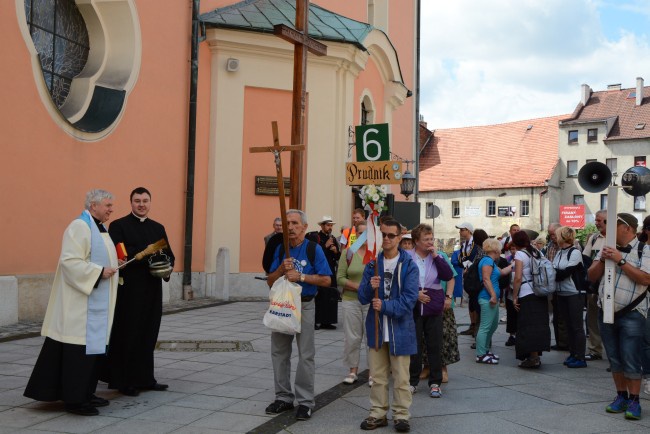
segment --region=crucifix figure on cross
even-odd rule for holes
[[[283,24],[274,25],[274,35],[294,44],[294,60],[292,106],[291,145],[307,143],[304,138],[305,104],[307,60],[307,51],[319,56],[327,55],[327,46],[313,39],[308,36],[308,26],[309,0],[296,0],[296,11],[295,30]],[[291,153],[290,177],[292,186],[290,194],[290,207],[296,209],[302,209],[302,153]]]
[[[281,146],[280,147],[277,121],[272,121],[273,142],[273,146],[267,147],[252,147],[248,150],[252,153],[270,152],[274,155],[278,188],[283,234],[283,242],[286,258],[290,257],[289,252],[288,231],[287,227],[286,206],[284,187],[284,181],[282,172],[281,157],[281,152],[287,151],[290,152],[295,152],[304,151],[305,145]],[[293,186],[291,190],[293,191]]]

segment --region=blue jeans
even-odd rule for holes
[[[599,313],[599,325],[603,342],[611,368],[612,373],[623,373],[626,378],[632,380],[637,380],[641,378],[641,372],[642,356],[641,352],[646,326],[646,319],[642,314],[635,310],[626,314],[615,320],[614,324],[605,324],[603,321],[603,314],[601,310]]]
[[[499,320],[499,305],[490,305],[490,301],[479,297],[478,302],[481,314],[479,328],[476,337],[476,353],[478,357],[486,354],[490,350],[492,342],[492,337],[498,326]]]

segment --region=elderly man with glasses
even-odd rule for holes
[[[409,387],[409,376],[410,356],[417,352],[416,332],[413,317],[413,309],[418,298],[419,286],[419,269],[409,254],[398,247],[401,240],[401,227],[399,222],[389,219],[381,221],[382,246],[383,250],[376,259],[366,266],[358,292],[359,301],[363,305],[371,304],[374,313],[369,312],[366,319],[366,334],[368,338],[369,356],[369,368],[372,373],[374,382],[370,394],[370,414],[361,424],[362,430],[372,430],[388,424],[387,417],[389,406],[389,374],[391,371],[394,379],[393,406],[394,428],[399,432],[408,432],[410,428],[409,420],[410,416],[409,409],[412,402],[412,397]],[[378,316],[376,337],[376,317]]]
[[[619,213],[617,217],[616,246],[605,246],[597,255],[588,272],[589,281],[595,281],[603,277],[606,259],[616,263],[614,278],[614,324],[603,323],[603,315],[600,311],[599,320],[602,340],[610,363],[613,378],[617,392],[616,398],[605,410],[610,413],[625,413],[625,419],[639,420],[641,416],[641,408],[639,402],[639,396],[641,385],[641,352],[648,307],[647,288],[650,283],[650,247],[638,240],[636,234],[638,220],[633,215],[626,213]],[[605,283],[603,278],[599,286],[600,304],[602,309]]]

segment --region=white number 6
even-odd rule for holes
[[[363,137],[363,153],[365,158],[369,161],[374,161],[378,160],[381,156],[381,144],[376,140],[368,140],[367,136],[370,133],[380,133],[376,128],[370,128],[364,132]],[[376,146],[376,154],[373,156],[369,155],[368,148],[371,145]]]

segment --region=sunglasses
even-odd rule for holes
[[[387,239],[391,240],[395,239],[398,235],[390,233],[385,233],[381,232],[382,236],[382,238],[389,238]]]
[[[624,224],[629,227],[631,227],[625,220],[620,217],[617,217],[617,222],[620,222]]]

